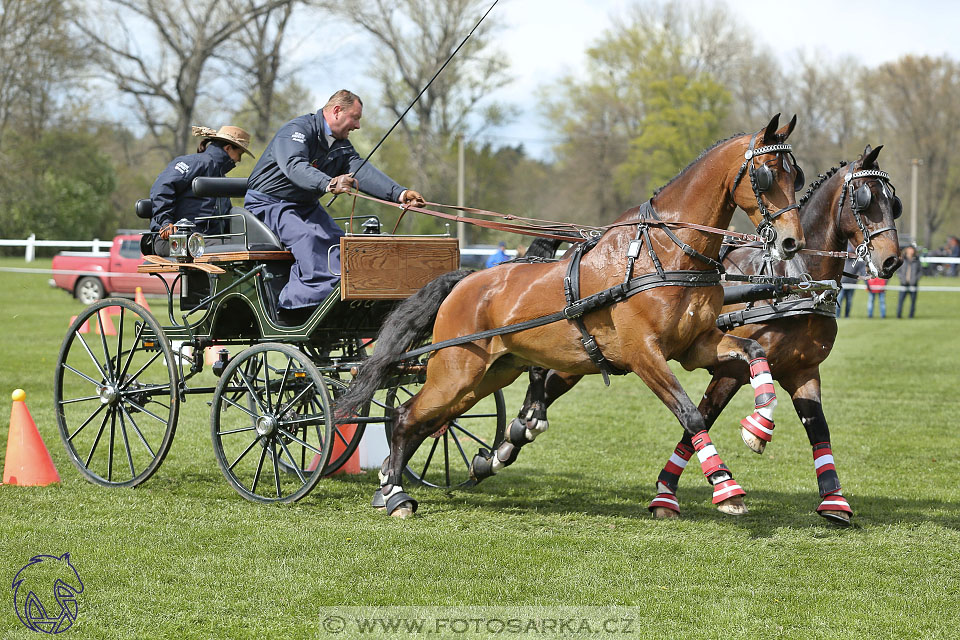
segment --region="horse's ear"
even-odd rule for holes
[[[780,113],[777,113],[771,120],[765,129],[762,139],[764,144],[772,144],[776,143],[776,135],[779,124]]]
[[[867,145],[864,151],[863,159],[860,164],[861,168],[866,167],[876,166],[876,161],[880,151],[883,147],[883,145],[873,148],[869,145]]]
[[[795,113],[789,123],[777,131],[777,134],[781,142],[787,139],[794,129],[797,121],[797,116]]]

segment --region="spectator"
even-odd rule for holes
[[[867,290],[870,296],[868,300],[867,312],[869,319],[873,317],[874,304],[875,298],[879,300],[880,317],[885,319],[885,289],[887,281],[883,278],[875,277],[867,280]]]
[[[911,301],[909,315],[910,319],[914,317],[918,282],[921,276],[921,267],[916,248],[911,245],[905,248],[903,254],[903,263],[899,269],[899,278],[903,288],[899,293],[898,302],[897,317],[901,319],[903,306],[906,297],[909,296]]]
[[[841,278],[841,290],[838,294],[837,301],[837,316],[839,319],[842,306],[844,317],[849,317],[853,296],[858,279],[856,276],[864,275],[864,263],[851,258],[849,258],[845,261],[844,272],[852,274],[852,276],[843,275]],[[852,244],[848,244],[847,252],[853,253],[856,249]]]
[[[501,241],[498,245],[498,249],[496,253],[490,255],[485,264],[485,268],[490,268],[510,259],[509,255],[505,252],[506,246],[505,242]]]
[[[960,258],[960,240],[955,236],[950,236],[947,243],[948,253],[948,257],[955,258]],[[953,277],[958,276],[958,268],[960,268],[960,264],[956,263],[948,264],[947,274]]]

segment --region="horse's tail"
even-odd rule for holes
[[[365,403],[369,402],[388,377],[391,365],[398,361],[400,355],[429,337],[438,311],[442,303],[456,285],[472,272],[468,270],[459,270],[442,275],[430,282],[409,298],[400,303],[387,317],[376,339],[374,353],[363,362],[356,377],[342,396],[337,400],[335,413],[340,416],[350,415]]]
[[[555,257],[556,252],[563,240],[548,238],[536,238],[531,242],[524,256],[547,258],[551,259]],[[580,236],[570,233],[572,241]]]

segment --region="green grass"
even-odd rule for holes
[[[0,486],[0,578],[10,581],[32,555],[70,553],[85,584],[78,623],[67,635],[85,638],[276,638],[333,637],[319,627],[325,611],[338,606],[437,605],[454,615],[462,606],[624,606],[637,621],[632,637],[683,638],[954,638],[960,618],[960,444],[956,418],[960,380],[960,294],[921,292],[916,320],[865,319],[866,294],[855,297],[855,317],[841,321],[837,348],[823,368],[824,401],[840,478],[856,515],[852,529],[835,528],[814,513],[818,498],[809,444],[782,390],[775,438],[761,457],[741,445],[736,424],[752,407],[750,393],[737,395],[711,435],[747,493],[750,514],[736,519],[719,514],[710,503],[710,491],[694,463],[681,481],[682,520],[651,521],[646,510],[656,475],[681,433],[675,418],[634,378],[616,378],[609,390],[594,376],[551,409],[551,428],[509,469],[472,490],[450,493],[413,489],[422,506],[417,518],[399,522],[370,509],[367,502],[377,483],[375,474],[326,480],[297,505],[266,507],[245,502],[227,484],[213,459],[205,398],[189,396],[171,453],[157,474],[137,490],[108,490],[88,483],[67,459],[53,419],[52,386],[58,350],[70,317],[82,309],[79,303],[46,285],[47,275],[0,273],[0,411],[8,411],[10,391],[19,387],[60,472],[62,484],[45,488]],[[16,618],[10,591],[0,607],[0,638],[35,638]],[[704,372],[678,372],[688,392],[697,399],[708,381]],[[522,387],[507,389],[509,414],[520,405]],[[23,267],[22,259],[0,259],[0,266]],[[6,429],[0,429],[0,450],[6,450]]]

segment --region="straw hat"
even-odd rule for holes
[[[252,157],[256,158],[249,150],[250,138],[250,134],[242,128],[233,126],[223,126],[217,131],[207,127],[193,125],[192,132],[194,136],[223,141],[231,144],[235,146]]]

